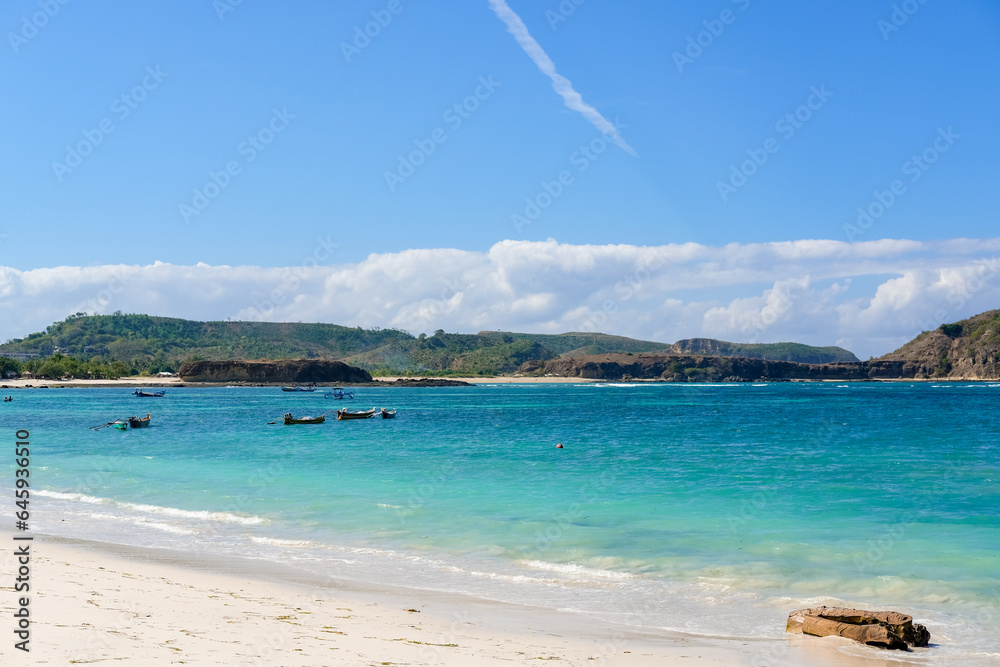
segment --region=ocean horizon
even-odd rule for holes
[[[124,545],[259,559],[314,576],[440,591],[570,612],[635,629],[747,640],[781,640],[789,611],[822,604],[898,610],[929,627],[933,647],[891,657],[919,664],[990,665],[1000,658],[1000,588],[997,382],[938,383],[494,384],[486,381],[474,387],[358,388],[356,400],[325,400],[321,393],[288,394],[274,388],[169,388],[164,398],[136,399],[126,388],[20,389],[1,413],[6,430],[27,429],[31,433],[32,533]],[[376,406],[399,410],[396,418],[284,426],[279,417]],[[150,411],[150,428],[123,431],[87,428]]]

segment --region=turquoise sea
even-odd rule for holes
[[[576,612],[655,632],[670,630],[716,637],[781,640],[788,611],[806,606],[845,604],[909,612],[931,630],[934,648],[896,657],[918,664],[998,664],[1000,653],[1000,383],[776,383],[772,384],[622,384],[490,385],[438,388],[358,388],[355,401],[325,400],[322,393],[285,394],[277,388],[172,388],[160,399],[136,399],[125,389],[86,388],[10,390],[16,401],[2,406],[0,424],[11,447],[18,428],[31,433],[32,532],[132,545],[267,559],[322,576],[446,591]],[[287,410],[299,415],[375,406],[397,408],[399,417],[303,426],[268,425]],[[86,427],[150,411],[152,427],[124,432]]]

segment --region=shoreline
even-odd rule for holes
[[[32,653],[59,664],[110,660],[138,665],[193,661],[199,664],[363,665],[367,664],[476,666],[511,664],[537,664],[537,660],[560,660],[562,664],[619,667],[651,667],[655,665],[730,666],[750,664],[840,666],[895,664],[866,649],[864,658],[840,651],[857,645],[841,639],[785,635],[783,639],[740,640],[643,631],[601,623],[576,614],[522,606],[432,590],[399,588],[330,578],[326,580],[275,563],[37,535],[32,544]],[[15,594],[8,589],[0,605],[3,613],[14,612]],[[0,561],[8,572],[15,560],[7,553]],[[0,649],[0,655],[17,654],[9,642]],[[10,545],[10,533],[0,533]]]
[[[184,387],[188,388],[237,387],[277,387],[295,385],[288,382],[195,382],[185,381],[180,378],[159,378],[129,377],[116,380],[94,379],[51,380],[34,378],[0,380],[0,388],[18,389],[31,388],[75,388],[84,387],[159,388]],[[373,378],[372,383],[347,383],[327,382],[315,384],[318,389],[334,387],[393,387],[393,383],[397,381],[437,380],[463,382],[471,384],[529,384],[600,383],[604,380],[563,377],[520,377],[506,376],[486,377],[482,376],[426,377],[385,376]]]
[[[687,386],[723,384],[824,383],[852,384],[883,383],[965,383],[972,382],[997,383],[1000,379],[980,378],[888,378],[841,380],[837,379],[801,379],[755,380],[743,382],[671,382],[654,379],[613,380],[558,376],[547,377],[485,376],[410,377],[400,376],[373,377],[373,383],[324,383],[315,385],[318,389],[334,387],[357,387],[392,388],[395,381],[438,380],[464,382],[473,385],[502,384],[657,384]],[[130,377],[113,380],[74,379],[70,380],[22,379],[12,379],[0,380],[0,392],[4,389],[75,388],[166,388],[273,387],[288,386],[295,383],[281,382],[187,382],[179,378],[157,378]]]

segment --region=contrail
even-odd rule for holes
[[[637,156],[635,150],[621,137],[616,128],[593,107],[584,102],[582,96],[574,90],[570,81],[558,73],[553,62],[538,43],[530,34],[526,26],[517,14],[510,9],[505,0],[488,0],[491,9],[506,25],[508,30],[527,54],[535,63],[541,71],[551,79],[554,90],[563,98],[565,104],[569,109],[579,112],[599,130],[611,136],[617,145],[631,155]]]

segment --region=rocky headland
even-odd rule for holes
[[[1000,309],[985,312],[962,321],[941,325],[938,329],[924,332],[899,349],[879,359],[886,361],[903,361],[914,376],[938,379],[1000,379]]]
[[[341,361],[306,359],[299,360],[259,361],[230,360],[226,361],[198,361],[185,363],[179,370],[179,375],[184,382],[199,383],[285,383],[302,384],[323,383],[368,383],[373,381],[371,375],[363,369],[349,365]]]

